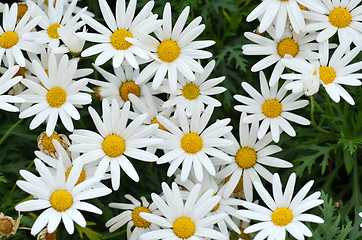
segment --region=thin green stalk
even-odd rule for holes
[[[315,106],[316,104],[314,98],[315,97],[311,97],[311,123],[314,128],[319,131],[325,133],[329,134],[330,132],[322,128],[316,123],[314,115],[315,110]]]
[[[17,121],[4,135],[0,140],[0,145],[4,142],[11,133],[23,120],[24,119],[21,119]]]

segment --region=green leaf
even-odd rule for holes
[[[76,229],[78,230],[80,238],[83,239],[84,239],[84,234],[91,240],[101,240],[103,235],[99,233],[94,231],[87,227],[81,227],[78,225],[76,225]],[[87,222],[87,226],[95,225],[95,223],[91,222]]]

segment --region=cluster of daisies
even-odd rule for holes
[[[360,86],[362,62],[353,62],[362,47],[362,11],[361,0],[265,0],[250,13],[246,21],[260,19],[260,25],[256,32],[246,32],[245,37],[255,43],[242,46],[245,55],[267,55],[250,69],[259,73],[261,94],[246,81],[241,86],[250,96],[234,95],[241,104],[234,107],[241,113],[237,138],[233,135],[229,117],[209,123],[215,108],[222,105],[214,96],[228,90],[220,85],[226,77],[209,78],[216,64],[212,59],[205,65],[199,60],[212,58],[212,54],[204,49],[216,43],[211,40],[196,40],[206,27],[199,16],[188,23],[190,8],[186,7],[177,18],[172,18],[171,5],[166,3],[161,17],[152,12],[154,1],[150,1],[138,11],[136,0],[117,0],[114,10],[103,0],[98,0],[104,22],[98,22],[86,8],[77,8],[77,0],[29,1],[2,5],[3,19],[0,29],[0,109],[19,113],[20,118],[33,117],[29,129],[45,128],[38,138],[39,151],[35,151],[35,166],[39,176],[25,170],[19,170],[23,180],[17,182],[18,187],[32,195],[32,199],[20,203],[15,207],[17,211],[41,211],[30,231],[32,235],[54,233],[62,221],[68,234],[74,233],[74,223],[85,228],[86,221],[80,210],[102,215],[101,209],[85,201],[105,196],[119,189],[121,170],[136,183],[140,180],[137,170],[138,161],[168,164],[167,176],[175,178],[171,186],[162,183],[162,194],[151,193],[152,203],[142,196],[139,200],[130,195],[124,195],[131,203],[110,203],[109,207],[123,210],[105,224],[111,233],[127,224],[127,239],[230,239],[234,231],[240,239],[285,239],[287,232],[297,239],[313,236],[312,232],[302,222],[324,223],[322,218],[304,212],[321,204],[319,191],[306,197],[313,184],[309,182],[293,196],[297,175],[291,174],[283,191],[279,175],[271,173],[265,166],[277,168],[291,168],[291,162],[272,156],[282,150],[277,144],[282,132],[294,137],[296,133],[289,121],[308,126],[309,120],[290,111],[308,106],[309,101],[300,97],[316,95],[321,84],[336,103],[341,98],[354,105],[354,100],[341,85]],[[95,130],[74,128],[73,120],[81,120],[80,110],[92,102],[92,94],[102,99],[101,112],[89,106],[88,111]],[[82,58],[97,55],[93,67],[101,75],[102,81],[88,78],[93,68],[78,69],[78,63]],[[274,66],[269,82],[262,70]],[[272,184],[272,194],[268,193],[261,178]],[[255,188],[265,207],[252,196]],[[63,127],[70,132],[69,136],[55,132]],[[333,36],[338,37],[338,45],[329,42]],[[113,71],[105,69],[106,63],[110,63]],[[83,50],[86,41],[94,44]]]

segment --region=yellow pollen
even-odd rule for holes
[[[13,226],[12,226],[11,222],[7,219],[1,219],[0,222],[0,236],[7,235],[11,233],[12,231]]]
[[[274,99],[268,99],[267,102],[266,100],[262,106],[262,111],[265,116],[269,118],[275,118],[282,114],[282,104],[278,101],[280,100]]]
[[[0,37],[0,47],[3,48],[7,49],[11,48],[17,44],[19,40],[19,38],[16,32],[10,31],[6,31],[8,32],[4,32]]]
[[[182,89],[182,93],[183,95],[186,99],[191,100],[197,99],[200,94],[199,86],[193,83],[187,83]]]
[[[195,154],[201,150],[203,146],[203,141],[201,137],[196,133],[191,132],[184,135],[181,140],[181,146],[183,150],[187,153],[191,154]]]
[[[55,139],[61,144],[62,144],[62,140],[61,139],[57,134],[53,133],[49,138],[45,133],[41,140],[41,143],[45,149],[51,153],[57,152],[52,142],[53,139]]]
[[[173,223],[173,231],[177,237],[181,238],[182,239],[186,239],[194,235],[195,231],[195,225],[193,221],[189,218],[185,217],[179,217],[181,218],[177,218]]]
[[[107,136],[107,137],[103,140],[102,147],[106,155],[113,158],[122,155],[125,150],[125,142],[123,138],[117,135],[113,135],[115,134]]]
[[[254,166],[257,160],[257,154],[255,150],[251,148],[247,147],[243,147],[239,149],[235,156],[235,160],[239,167],[243,169],[247,169],[250,168]]]
[[[13,77],[14,78],[18,76],[22,76],[24,78],[25,77],[26,69],[25,67],[20,67],[18,71],[17,72]]]
[[[339,7],[332,10],[329,15],[329,20],[332,25],[338,28],[344,28],[350,25],[352,18],[351,14],[347,9],[340,7]]]
[[[110,38],[111,42],[111,44],[115,49],[120,50],[126,50],[133,45],[124,39],[127,37],[128,37],[132,38],[133,36],[131,32],[125,29],[119,29],[115,31],[114,31]]]
[[[152,119],[150,124],[156,124],[156,123],[160,126],[158,128],[162,130],[167,131],[167,130],[163,125],[159,123],[156,117]]]
[[[65,91],[62,88],[58,87],[54,87],[50,89],[47,94],[47,101],[50,106],[50,107],[57,108],[63,105],[66,101],[67,95]]]
[[[65,211],[71,207],[73,203],[73,198],[71,194],[68,191],[64,190],[57,190],[51,195],[50,199],[50,203],[53,208],[58,211],[61,212]]]
[[[322,80],[325,85],[326,83],[326,85],[331,83],[335,80],[336,76],[336,74],[333,68],[332,67],[322,66],[320,67],[319,68],[319,76],[320,80]],[[316,75],[316,72],[313,74]]]
[[[294,57],[298,54],[299,50],[299,46],[294,40],[290,38],[286,38],[278,43],[277,48],[278,53],[282,58],[286,55],[284,54],[288,54]]]
[[[148,208],[144,207],[136,207],[132,212],[132,220],[135,226],[141,228],[147,228],[152,224],[141,217],[139,216],[140,212],[152,213]]]
[[[290,209],[283,207],[276,209],[272,214],[271,218],[273,223],[278,226],[285,226],[292,222],[293,218],[294,217],[292,212]]]
[[[300,9],[306,11],[308,11],[308,8],[298,3],[297,3]]]
[[[163,40],[159,45],[157,51],[158,56],[160,59],[161,60],[165,62],[172,62],[178,58],[180,54],[180,48],[176,42],[174,40],[166,39],[167,40]]]
[[[83,167],[82,170],[77,182],[76,183],[75,185],[77,185],[82,182],[85,181],[86,177],[86,173]],[[72,169],[72,167],[68,168],[65,174],[66,180],[68,180],[69,175]]]
[[[127,81],[123,83],[122,84],[119,89],[119,93],[121,97],[124,101],[129,101],[128,94],[131,93],[137,96],[138,97],[140,97],[140,87],[132,81]]]
[[[57,32],[58,28],[62,25],[59,23],[55,23],[51,25],[50,25],[47,30],[47,33],[50,38],[54,39],[58,39],[59,37],[58,30]]]
[[[18,9],[17,18],[18,20],[22,19],[23,15],[24,16],[28,9],[28,6],[24,3],[25,4],[19,3],[18,4]]]

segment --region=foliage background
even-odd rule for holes
[[[362,161],[361,150],[362,136],[361,87],[345,87],[355,100],[356,104],[352,107],[342,99],[338,104],[331,101],[322,87],[307,107],[295,112],[313,121],[311,126],[299,126],[293,124],[298,135],[292,138],[283,133],[278,144],[284,150],[276,155],[293,163],[294,167],[286,170],[271,168],[271,172],[279,172],[284,186],[291,172],[297,172],[296,191],[311,179],[315,181],[311,192],[322,191],[321,198],[325,200],[324,204],[310,212],[323,217],[326,223],[309,225],[313,232],[313,239],[362,239],[361,220],[357,213],[362,211],[361,181],[362,171]],[[258,21],[247,23],[244,19],[259,2],[250,0],[175,0],[171,2],[174,22],[185,6],[190,6],[189,22],[197,16],[202,16],[206,29],[198,39],[212,39],[217,43],[209,49],[217,63],[211,77],[226,76],[226,80],[221,84],[229,90],[216,97],[223,103],[222,107],[215,109],[211,123],[218,118],[231,118],[234,132],[236,137],[240,114],[232,108],[238,103],[231,97],[236,93],[248,96],[241,87],[241,82],[246,81],[253,85],[256,89],[260,89],[259,84],[258,73],[252,73],[249,67],[262,58],[242,55],[241,46],[248,43],[242,33],[253,31],[257,28]],[[11,113],[0,111],[0,212],[16,218],[15,205],[29,196],[14,185],[19,178],[19,169],[27,169],[36,173],[33,165],[34,153],[37,148],[37,136],[45,129],[44,125],[32,131],[28,130],[31,119],[19,120],[18,113]],[[125,226],[112,234],[104,225],[107,220],[122,212],[108,207],[109,202],[127,202],[123,195],[128,193],[138,198],[144,195],[149,201],[151,192],[160,193],[160,185],[161,181],[173,182],[166,175],[167,165],[159,165],[137,161],[133,161],[141,179],[137,184],[122,173],[120,189],[105,197],[91,201],[103,210],[104,214],[100,216],[83,212],[88,222],[87,228],[78,228],[72,236],[68,235],[61,224],[57,239],[126,239]],[[82,119],[74,124],[76,128],[96,129],[85,107],[81,112]],[[88,6],[88,10],[94,12],[98,21],[104,22],[96,0],[83,0],[78,3],[79,6]],[[25,213],[20,224],[24,227],[31,227],[39,212]],[[28,230],[20,230],[8,239],[33,239]],[[161,17],[166,0],[156,0],[154,10]],[[95,60],[94,56],[80,60],[80,68],[91,67],[91,63]],[[69,135],[62,126],[58,126],[55,131]],[[138,11],[148,0],[138,0]],[[92,105],[101,113],[99,102],[93,101]],[[110,62],[102,66],[112,72]],[[362,55],[360,53],[355,61],[362,61]],[[95,71],[93,78],[102,79]],[[270,77],[270,68],[264,72]],[[271,188],[270,183],[264,183],[266,187]],[[201,64],[206,65],[208,61],[204,60]],[[116,1],[108,1],[111,6]],[[105,182],[109,187],[111,182]]]

